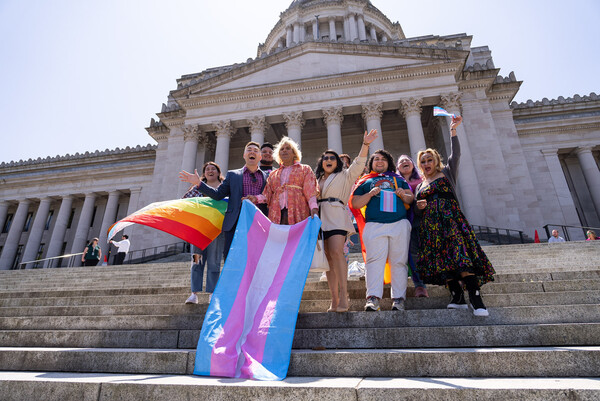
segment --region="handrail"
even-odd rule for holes
[[[585,226],[566,225],[562,224],[547,224],[542,227],[544,228],[548,238],[550,238],[551,235],[549,227],[560,227],[564,236],[565,240],[570,241],[571,239],[569,232],[566,228],[582,229],[584,238],[587,238],[587,230],[597,230],[598,234],[600,234],[600,228],[597,227]]]
[[[23,262],[19,263],[19,266],[24,265],[26,265],[30,263],[36,263],[45,261],[49,261],[63,258],[67,258],[67,257],[71,258],[74,256],[81,255],[85,252],[79,252],[81,253],[68,254],[49,258],[39,259],[31,261]],[[69,262],[69,266],[67,267],[72,267],[72,262],[73,258]]]
[[[478,233],[480,239],[484,239],[492,244],[497,245],[503,245],[503,241],[507,244],[519,243],[523,244],[527,242],[524,235],[523,231],[519,230],[484,226],[472,225],[472,227],[477,237]]]

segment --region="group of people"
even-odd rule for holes
[[[437,150],[427,149],[419,152],[416,165],[408,155],[401,155],[396,166],[390,153],[382,149],[373,152],[367,161],[370,146],[377,137],[376,129],[365,133],[359,155],[352,162],[348,155],[341,155],[329,149],[320,156],[315,169],[301,163],[302,155],[298,146],[292,139],[285,137],[275,146],[250,142],[244,148],[244,167],[230,171],[222,178],[219,166],[212,162],[204,164],[201,174],[182,171],[179,179],[192,185],[184,197],[207,196],[217,200],[230,197],[223,224],[222,238],[214,241],[205,251],[206,258],[196,251],[192,268],[192,294],[185,303],[197,303],[196,293],[202,288],[202,264],[203,258],[207,266],[207,293],[213,291],[219,276],[222,248],[225,259],[229,252],[243,200],[248,199],[255,204],[276,224],[295,224],[312,216],[320,216],[326,255],[330,268],[326,274],[331,296],[330,312],[346,312],[349,308],[347,289],[347,261],[344,255],[344,245],[348,236],[356,232],[349,212],[355,216],[364,252],[367,289],[365,311],[380,311],[386,263],[390,265],[392,310],[403,310],[406,297],[409,266],[418,296],[428,296],[425,284],[446,285],[453,296],[447,308],[468,309],[462,286],[468,290],[471,308],[476,316],[487,316],[488,312],[480,295],[480,285],[493,280],[494,269],[484,253],[460,208],[455,189],[460,155],[460,148],[455,128],[462,123],[462,117],[453,117],[451,127],[451,154],[445,167]],[[273,169],[273,159],[280,165]]]
[[[102,252],[100,247],[98,238],[93,238],[88,243],[83,251],[81,260],[84,266],[96,266],[102,258]],[[115,265],[122,265],[125,258],[129,250],[130,246],[129,235],[124,234],[121,241],[109,241],[109,243],[117,247],[118,251],[113,263]]]

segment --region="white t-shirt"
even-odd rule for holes
[[[115,245],[118,249],[119,254],[121,252],[127,253],[129,251],[130,245],[130,241],[127,239],[120,241],[113,241],[113,245]]]

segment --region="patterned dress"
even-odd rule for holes
[[[452,186],[445,176],[432,182],[428,186],[421,189],[416,196],[418,200],[427,199],[427,205],[423,212],[419,229],[420,245],[418,254],[417,269],[422,279],[425,283],[437,285],[445,285],[447,280],[451,279],[461,272],[471,272],[477,276],[481,285],[494,280],[493,276],[495,272],[490,262],[480,246],[470,225],[460,209],[458,202],[453,198]]]

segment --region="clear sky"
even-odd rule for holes
[[[179,76],[212,67],[242,62],[256,55],[257,44],[263,41],[292,0],[52,0],[0,0],[0,109],[1,131],[0,162],[155,143],[143,129],[160,109]],[[519,102],[579,94],[600,93],[600,43],[597,29],[600,18],[600,0],[508,0],[497,2],[464,0],[460,2],[444,1],[371,0],[390,20],[400,22],[406,36],[445,35],[464,32],[473,36],[473,46],[489,45],[496,66],[504,77],[512,71],[524,82],[515,100]]]

